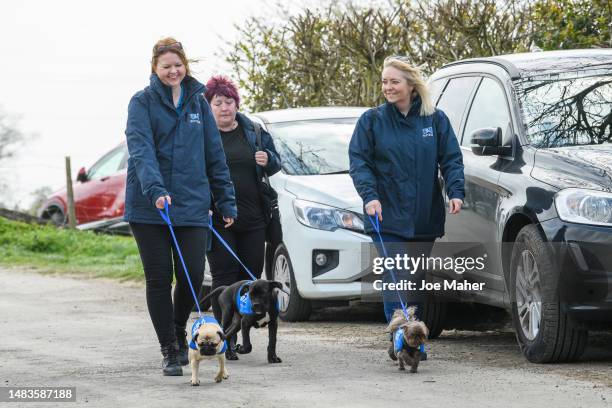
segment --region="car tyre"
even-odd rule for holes
[[[522,352],[531,363],[554,363],[575,361],[582,355],[587,343],[588,332],[575,328],[571,319],[564,311],[559,300],[558,280],[559,276],[548,245],[535,225],[527,225],[519,231],[513,247],[510,272],[511,312],[518,342]]]
[[[432,295],[428,295],[425,305],[422,318],[429,331],[428,339],[433,339],[438,338],[445,326],[447,313],[447,303],[443,302]]]
[[[311,302],[301,297],[299,293],[294,275],[294,272],[288,252],[285,246],[281,243],[275,252],[272,271],[273,280],[280,282],[283,286],[283,292],[279,292],[278,296],[279,308],[279,317],[284,321],[294,322],[308,320],[311,313]]]
[[[62,226],[66,224],[66,218],[62,210],[55,206],[51,206],[44,210],[42,214],[43,219],[51,221],[54,225],[58,226]]]

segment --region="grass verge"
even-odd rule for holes
[[[9,220],[0,217],[0,265],[36,268],[39,272],[76,274],[91,277],[101,277],[122,280],[139,281],[143,280],[142,266],[136,244],[132,237],[128,237],[97,234],[87,231],[60,229],[53,226],[28,224]]]

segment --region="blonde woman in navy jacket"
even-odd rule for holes
[[[129,104],[126,134],[129,153],[125,208],[125,220],[129,222],[138,246],[146,279],[146,296],[149,313],[160,344],[163,357],[163,375],[182,375],[181,365],[188,365],[188,349],[185,328],[194,300],[167,226],[160,215],[159,209],[163,209],[166,201],[169,205],[169,213],[194,289],[198,290],[202,284],[212,195],[227,228],[237,215],[235,196],[218,130],[209,105],[203,97],[206,88],[190,75],[188,60],[181,44],[172,38],[164,38],[154,45],[151,67],[150,85],[133,96]],[[177,279],[173,297],[171,293],[173,276]]]
[[[393,243],[420,243],[418,254],[407,254],[413,256],[428,255],[435,239],[444,235],[445,209],[443,197],[438,179],[438,169],[442,173],[450,201],[449,214],[455,214],[460,211],[464,196],[464,176],[461,150],[447,116],[435,108],[421,73],[403,57],[390,57],[385,59],[382,74],[382,91],[387,103],[365,112],[358,121],[349,146],[350,173],[357,191],[363,200],[365,213],[378,219],[383,240],[390,251],[389,256],[394,258],[396,253],[405,251],[410,245],[387,245]],[[397,293],[393,291],[383,291],[385,315],[389,322],[394,310],[400,307]],[[401,293],[403,300],[418,307],[417,313],[420,318],[423,314],[424,294],[414,291]],[[424,271],[403,275],[395,271],[397,280],[405,279],[415,281],[418,289],[424,277]],[[369,220],[365,220],[366,229],[382,254],[379,238]],[[383,276],[383,282],[391,282],[390,274],[386,272]]]

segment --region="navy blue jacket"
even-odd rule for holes
[[[417,95],[407,116],[402,115],[394,104],[387,103],[367,111],[359,118],[349,146],[350,173],[357,191],[365,204],[374,199],[381,201],[383,219],[380,231],[406,238],[429,238],[444,236],[445,208],[438,176],[438,168],[443,176],[449,198],[464,199],[464,179],[462,154],[447,116],[440,110],[429,116],[420,116],[421,100]],[[370,220],[365,219],[366,232],[372,233],[373,229]]]
[[[192,77],[186,76],[182,83],[183,89],[181,109],[177,110],[173,103],[171,89],[160,81],[156,74],[151,74],[150,85],[135,94],[129,103],[126,133],[129,155],[127,176],[124,220],[131,222],[154,224],[164,224],[154,203],[160,196],[169,195],[172,200],[170,215],[173,226],[208,226],[211,194],[224,217],[237,217],[235,195],[218,130],[209,105],[202,95],[206,88]]]
[[[262,179],[265,172],[269,177],[281,170],[281,159],[275,148],[273,141],[269,133],[262,128],[261,131],[261,144],[263,145],[256,149],[256,135],[253,122],[246,116],[238,112],[236,116],[236,119],[240,124],[244,130],[248,142],[254,154],[258,149],[267,152],[268,156],[268,164],[264,167],[256,165],[256,168],[258,179]]]

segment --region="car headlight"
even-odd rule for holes
[[[338,228],[341,228],[363,233],[364,229],[363,221],[359,214],[353,212],[332,207],[317,203],[295,199],[293,203],[294,210],[296,217],[300,223],[309,227],[329,231],[333,231]]]
[[[612,226],[612,193],[592,190],[573,188],[570,188],[559,191],[555,196],[555,204],[560,218],[565,221],[584,224]]]

